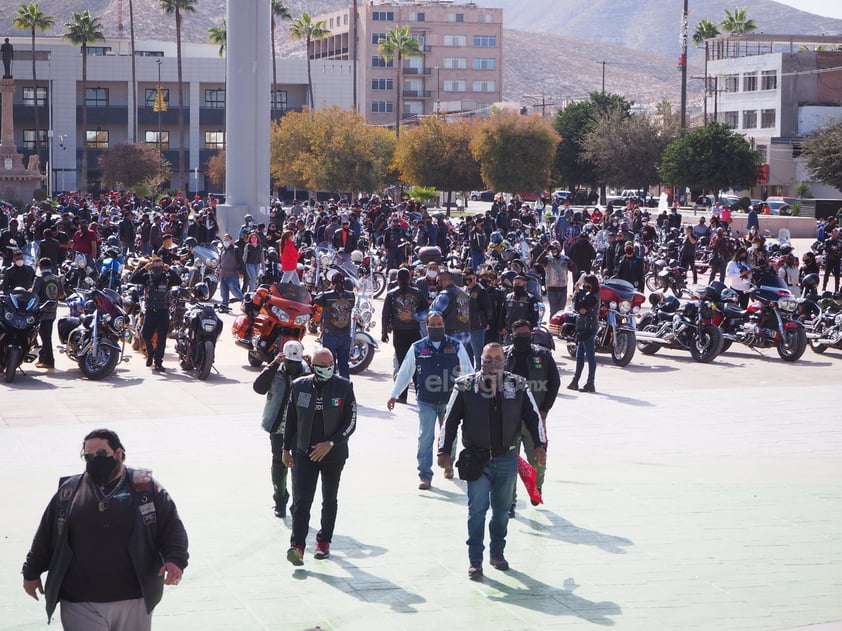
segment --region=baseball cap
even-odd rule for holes
[[[289,340],[284,344],[283,349],[284,358],[288,360],[301,362],[303,359],[303,346],[299,341],[293,340]]]

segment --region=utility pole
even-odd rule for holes
[[[679,70],[681,73],[681,99],[680,122],[682,133],[686,130],[687,90],[687,49],[688,27],[688,0],[684,0],[680,34],[680,47]]]
[[[604,96],[605,92],[605,69],[606,61],[602,59],[601,65],[602,63],[602,87],[601,91]]]

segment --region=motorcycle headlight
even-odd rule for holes
[[[778,304],[779,308],[783,311],[789,312],[793,312],[797,310],[798,303],[796,299],[788,298],[784,298],[780,300],[779,299]]]
[[[372,315],[370,311],[362,311],[358,313],[358,318],[359,322],[365,326],[368,326],[372,319]]]
[[[217,321],[210,319],[202,320],[202,327],[204,331],[208,333],[214,333],[217,327]]]
[[[320,257],[320,264],[323,266],[328,266],[332,263],[330,255],[324,254]]]
[[[610,301],[609,304],[609,309],[614,310],[616,310],[618,306],[617,302],[615,301]]]
[[[303,326],[307,324],[307,323],[310,319],[310,315],[308,314],[304,314],[297,316],[294,321],[294,324],[298,326]]]
[[[834,324],[837,326],[842,326],[842,313],[835,315]]]
[[[272,306],[271,311],[279,321],[284,323],[289,322],[290,318],[289,314],[284,310],[277,306]]]
[[[217,268],[219,263],[217,259],[208,259],[206,262],[206,266],[210,269],[215,269]]]
[[[104,314],[102,314],[101,318],[104,323],[109,323],[111,320],[111,315],[106,313]]]
[[[33,316],[28,316],[26,320],[27,324],[30,325],[34,324],[35,322],[35,317]]]
[[[113,319],[112,323],[112,327],[117,331],[122,331],[125,327],[125,319],[121,314]]]
[[[627,313],[631,310],[631,305],[630,301],[625,300],[620,303],[619,308],[620,313],[626,314]]]
[[[632,313],[634,314],[638,314],[641,310],[640,306],[635,306],[634,308],[633,306]]]

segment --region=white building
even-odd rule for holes
[[[842,37],[751,34],[708,40],[708,80],[707,110],[711,118],[724,123],[747,137],[761,154],[762,161],[768,170],[768,181],[759,183],[754,192],[770,195],[793,195],[795,186],[802,182],[807,183],[815,197],[841,197],[842,193],[830,187],[810,181],[800,158],[802,140],[829,119],[842,116],[842,49]]]

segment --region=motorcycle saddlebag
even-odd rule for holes
[[[235,339],[245,339],[251,324],[251,319],[245,314],[240,314],[235,320],[232,326],[232,334]]]
[[[57,324],[57,328],[59,339],[62,343],[66,343],[69,337],[70,333],[80,325],[80,318],[76,317],[63,317],[58,320]]]

